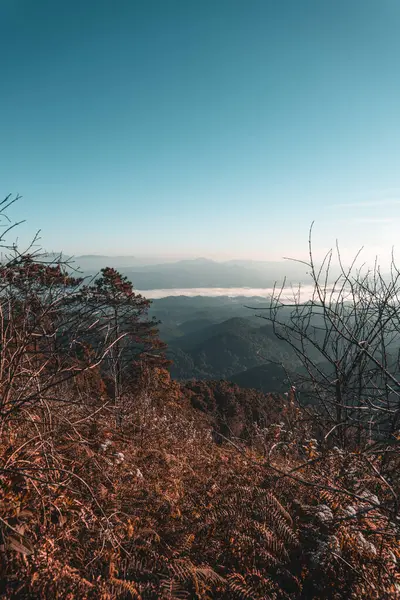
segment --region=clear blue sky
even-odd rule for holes
[[[347,253],[364,243],[374,253],[398,242],[400,201],[400,0],[0,0],[0,193],[18,192],[24,196],[15,213],[28,219],[21,236],[40,227],[45,248],[77,253],[273,258],[305,250],[309,223],[316,219],[316,245],[323,247],[338,237]]]

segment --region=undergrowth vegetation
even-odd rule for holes
[[[212,438],[213,430],[206,414],[196,411],[163,369],[152,369],[133,399],[135,408],[121,428],[112,427],[114,407],[96,393],[99,385],[89,384],[79,404],[65,404],[55,412],[47,403],[24,411],[3,430],[1,450],[2,478],[1,492],[3,549],[2,554],[2,595],[11,598],[388,598],[396,598],[399,592],[398,522],[391,520],[394,498],[379,474],[379,458],[346,454],[335,448],[319,453],[303,429],[294,438],[287,426],[296,419],[297,408],[288,400],[281,420],[258,432],[253,447],[228,438],[217,444]]]

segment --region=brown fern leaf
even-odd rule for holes
[[[254,595],[247,585],[246,581],[244,577],[238,573],[233,573],[227,577],[229,589],[232,594],[234,598],[241,600],[259,600]]]
[[[269,508],[271,507],[275,509],[275,511],[280,513],[289,523],[291,525],[293,525],[293,521],[289,513],[278,500],[274,495],[268,492],[266,494],[266,498],[267,504]]]
[[[190,560],[185,560],[176,560],[169,565],[169,571],[173,578],[183,582],[191,581],[195,576],[195,572],[196,568]]]
[[[220,586],[226,583],[225,579],[210,567],[206,565],[204,566],[197,566],[188,560],[177,560],[169,565],[169,570],[173,577],[178,580],[184,582],[196,581],[197,579],[202,581],[203,583]]]
[[[272,525],[274,530],[283,541],[286,545],[297,546],[298,544],[298,540],[291,527],[288,526],[282,515],[274,510],[270,516],[270,522]]]
[[[253,526],[260,535],[265,545],[266,550],[272,554],[277,557],[288,557],[288,553],[282,541],[278,539],[274,533],[264,524],[254,521]]]
[[[150,575],[164,572],[166,561],[165,557],[161,556],[157,551],[149,547],[143,547],[141,548],[137,546],[135,549],[136,553],[123,562],[123,570],[125,573],[134,574],[135,579],[141,579],[142,577],[146,577]]]
[[[199,579],[205,583],[214,585],[215,586],[221,586],[225,587],[226,583],[226,579],[221,576],[214,570],[211,567],[205,566],[203,567],[196,567],[195,571],[196,575]]]
[[[189,553],[192,547],[195,538],[195,534],[187,534],[180,539],[176,541],[175,546],[172,552],[172,556],[179,556],[183,554]]]
[[[334,510],[336,510],[340,507],[341,499],[339,495],[335,493],[328,490],[324,490],[320,492],[320,494],[321,502],[325,504],[330,508]]]
[[[160,586],[162,594],[160,597],[164,600],[185,600],[190,598],[189,592],[183,587],[181,583],[173,578],[167,578],[160,581]]]
[[[257,551],[257,556],[259,563],[261,563],[264,567],[266,566],[275,567],[282,563],[281,562],[278,558],[263,548],[259,548]]]
[[[256,595],[260,598],[276,598],[276,592],[277,586],[267,577],[263,573],[257,569],[253,569],[247,576],[248,583],[250,584],[254,595]]]
[[[141,596],[137,587],[133,582],[112,577],[109,582],[118,590],[128,594],[135,600],[142,600],[142,596]]]
[[[232,574],[228,579],[229,584],[229,588],[233,596],[239,600],[275,600],[277,597],[276,586],[269,578],[264,576],[259,570],[252,570],[246,577],[242,576],[237,573]]]

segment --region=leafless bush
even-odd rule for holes
[[[320,421],[325,431],[325,437],[333,439],[343,445],[353,440],[360,446],[381,440],[391,444],[397,443],[396,436],[400,423],[400,373],[399,362],[400,340],[400,274],[393,257],[389,275],[385,277],[377,263],[370,269],[356,267],[358,254],[348,269],[343,266],[338,245],[336,249],[340,268],[340,274],[331,281],[333,251],[328,251],[320,267],[316,265],[312,251],[311,227],[309,242],[309,260],[304,262],[308,269],[313,288],[312,298],[304,302],[301,297],[301,287],[294,291],[291,302],[283,301],[285,282],[280,289],[276,288],[266,313],[261,315],[272,323],[277,337],[289,343],[296,353],[304,367],[303,374],[298,377],[296,394],[322,409]]]

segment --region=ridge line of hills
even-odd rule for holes
[[[297,283],[306,277],[304,265],[288,261],[271,261],[231,260],[218,262],[213,260],[204,258],[162,262],[154,260],[129,257],[115,257],[88,255],[72,257],[74,267],[78,268],[86,275],[95,275],[104,265],[116,268],[133,281],[135,288],[139,290],[164,289],[207,288],[229,288],[233,287],[266,288],[273,286],[276,281],[281,281],[284,274],[290,280]]]

